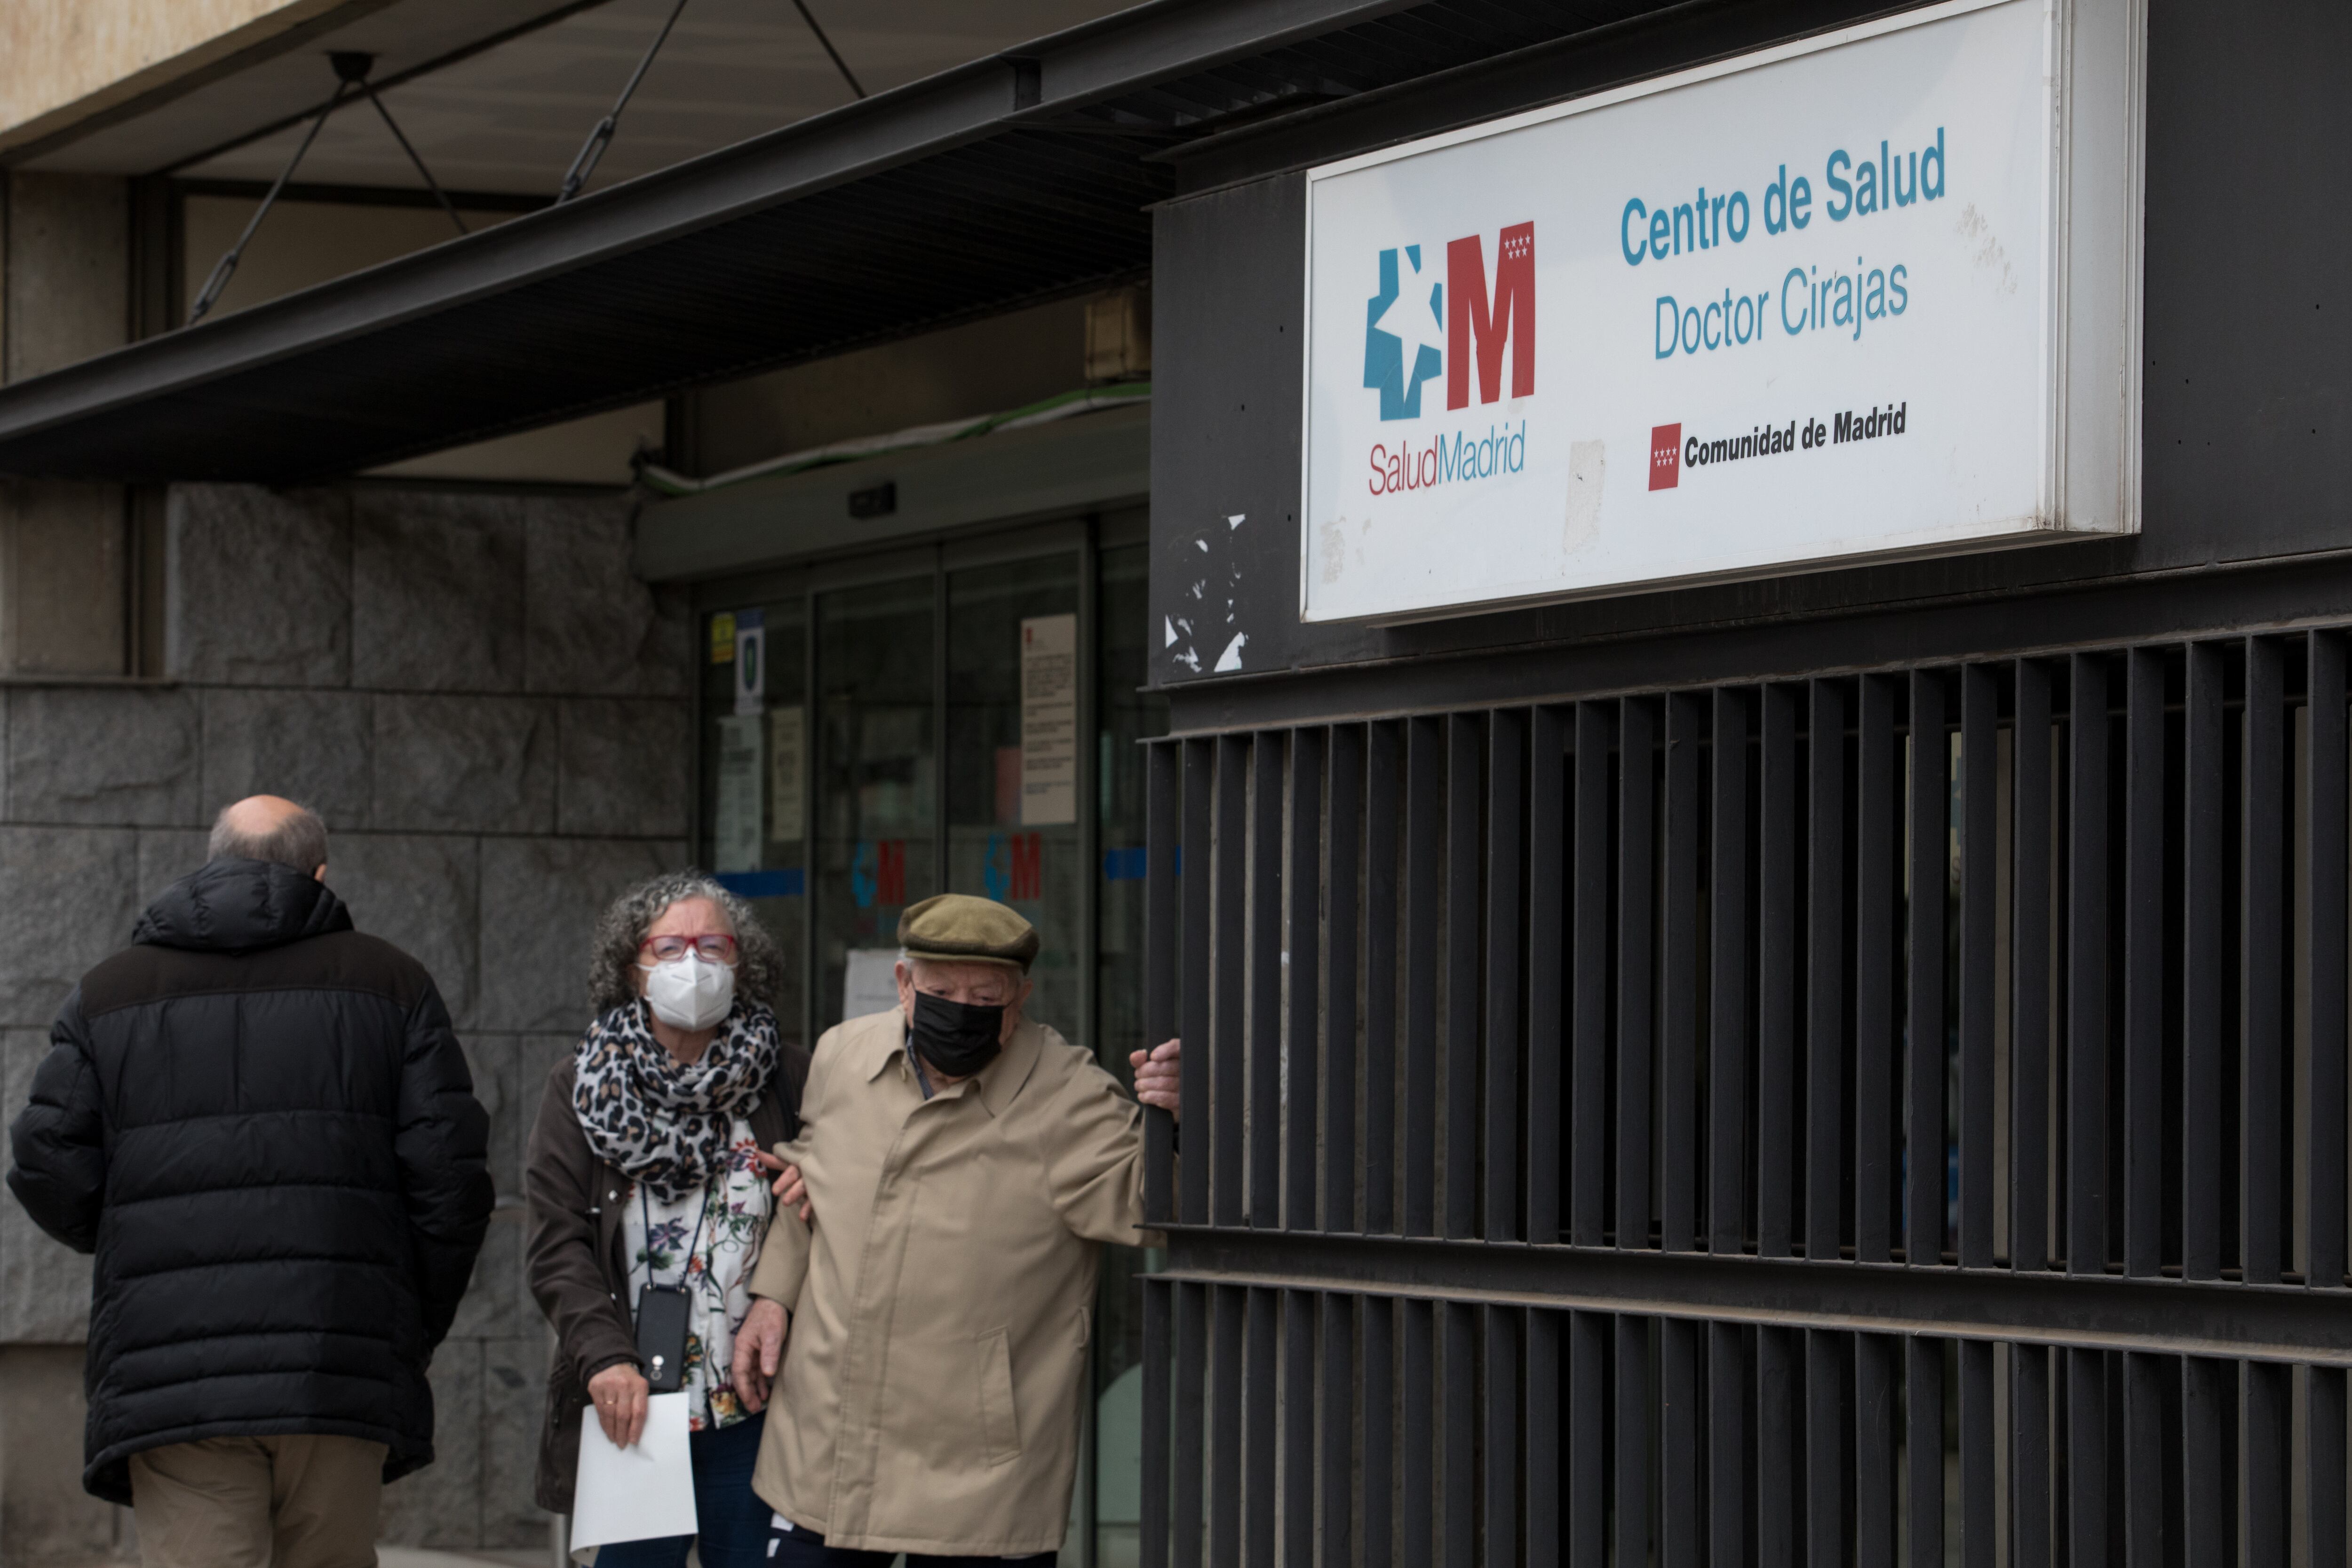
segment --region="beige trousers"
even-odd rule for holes
[[[258,1437],[224,1437],[167,1446],[136,1454],[129,1460],[141,1553],[145,1568],[375,1568],[385,1444],[349,1437],[302,1435]]]

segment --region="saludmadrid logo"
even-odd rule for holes
[[[1475,234],[1447,241],[1443,282],[1424,273],[1423,246],[1411,244],[1377,252],[1378,291],[1368,298],[1363,386],[1377,394],[1381,423],[1420,420],[1423,385],[1443,377],[1448,413],[1470,405],[1474,370],[1479,402],[1493,403],[1503,398],[1505,350],[1509,351],[1508,395],[1514,400],[1533,395],[1536,382],[1536,280],[1532,221],[1500,229],[1490,282],[1484,235]],[[1527,421],[1490,425],[1483,431],[1454,429],[1422,441],[1375,442],[1370,451],[1370,492],[1384,495],[1519,471],[1525,465]]]

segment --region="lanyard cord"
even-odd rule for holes
[[[708,1211],[710,1190],[707,1182],[701,1195],[702,1199],[696,1223],[681,1264],[680,1278],[675,1289],[686,1289],[701,1228]],[[649,1184],[642,1178],[637,1182],[646,1239],[646,1260],[647,1284],[649,1288],[659,1288],[655,1273],[649,1200],[647,1197]]]

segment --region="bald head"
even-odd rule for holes
[[[209,859],[250,859],[282,863],[310,875],[320,873],[327,858],[327,833],[323,823],[315,814],[292,800],[270,795],[254,795],[221,810],[210,832]]]

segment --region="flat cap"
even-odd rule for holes
[[[1032,924],[1008,906],[973,894],[947,894],[931,896],[905,908],[898,926],[898,942],[909,957],[952,962],[982,962],[1014,967],[1026,973],[1038,952],[1041,941]]]

